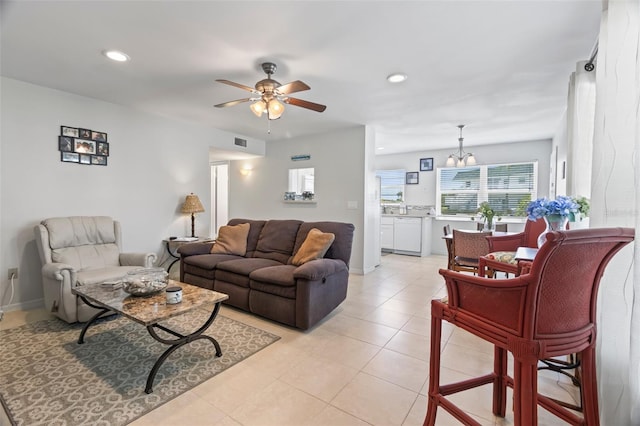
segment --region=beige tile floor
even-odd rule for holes
[[[223,308],[222,314],[282,336],[279,341],[132,423],[136,426],[185,425],[325,425],[329,426],[368,425],[421,425],[425,416],[429,349],[429,300],[446,294],[443,281],[436,271],[447,263],[444,256],[418,257],[387,255],[382,257],[382,264],[372,274],[351,276],[347,300],[317,326],[305,332],[286,327],[230,308]],[[443,333],[442,382],[454,381],[492,370],[492,346],[459,329],[445,323]],[[513,417],[497,418],[491,414],[491,389],[486,386],[452,397],[453,401],[463,407],[482,425],[511,425]],[[540,390],[549,395],[575,402],[577,390],[560,374],[545,372],[540,377]],[[8,312],[0,327],[5,328],[48,317],[44,311]],[[539,408],[539,425],[565,424]],[[438,410],[437,425],[454,425],[458,422],[443,410]]]

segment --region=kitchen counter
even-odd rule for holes
[[[435,216],[428,215],[410,214],[405,214],[407,215],[401,214],[383,214],[380,216],[385,217],[404,217],[417,218],[434,218]]]

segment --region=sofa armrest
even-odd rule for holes
[[[205,254],[209,254],[214,243],[203,243],[197,242],[193,243],[185,244],[179,247],[177,251],[182,257],[186,257],[194,255]]]
[[[158,256],[154,253],[120,253],[119,257],[119,261],[121,266],[133,266],[152,267],[156,260]]]
[[[44,279],[47,280],[59,281],[62,282],[66,275],[70,278],[70,282],[76,282],[76,275],[77,271],[74,267],[68,264],[60,263],[46,263],[42,268],[42,274]]]
[[[305,279],[311,281],[315,281],[321,279],[338,272],[348,269],[344,261],[337,259],[322,258],[310,261],[300,266],[294,270],[293,274],[295,279]]]

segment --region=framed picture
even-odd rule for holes
[[[91,139],[95,141],[107,142],[107,134],[102,132],[92,131],[91,134]]]
[[[107,164],[107,157],[105,156],[98,155],[95,155],[91,156],[91,164],[96,165],[101,165],[106,166]]]
[[[88,165],[98,165],[107,166],[107,157],[111,154],[109,144],[107,141],[107,133],[84,128],[80,128],[65,126],[61,126],[60,136],[58,136],[58,149],[61,153],[61,161],[77,163]]]
[[[71,127],[65,126],[61,126],[61,134],[62,136],[79,137],[79,130],[80,129]]]
[[[433,171],[433,158],[423,158],[421,159],[420,160],[420,171]]]
[[[61,161],[64,162],[69,162],[78,163],[79,161],[79,154],[71,152],[66,152],[62,151],[61,154]]]
[[[87,129],[84,129],[80,128],[79,131],[79,135],[78,137],[85,139],[90,139],[92,138],[92,134],[91,130]]]
[[[109,144],[105,142],[98,142],[97,145],[97,154],[101,156],[109,156]]]
[[[81,139],[74,139],[74,152],[85,154],[96,154],[96,142],[91,140]]]
[[[65,136],[59,136],[59,151],[68,152],[73,152],[74,144],[74,138]]]
[[[419,182],[419,172],[407,172],[406,174],[406,178],[405,183],[408,184],[418,184]]]

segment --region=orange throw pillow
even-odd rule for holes
[[[246,255],[247,239],[251,224],[247,223],[231,226],[224,226],[220,227],[217,238],[211,250],[211,253],[224,254],[232,254],[242,256]]]
[[[312,260],[323,258],[326,253],[335,239],[335,235],[332,233],[324,233],[316,228],[312,228],[308,233],[303,243],[295,255],[292,261],[292,265],[299,266]]]

